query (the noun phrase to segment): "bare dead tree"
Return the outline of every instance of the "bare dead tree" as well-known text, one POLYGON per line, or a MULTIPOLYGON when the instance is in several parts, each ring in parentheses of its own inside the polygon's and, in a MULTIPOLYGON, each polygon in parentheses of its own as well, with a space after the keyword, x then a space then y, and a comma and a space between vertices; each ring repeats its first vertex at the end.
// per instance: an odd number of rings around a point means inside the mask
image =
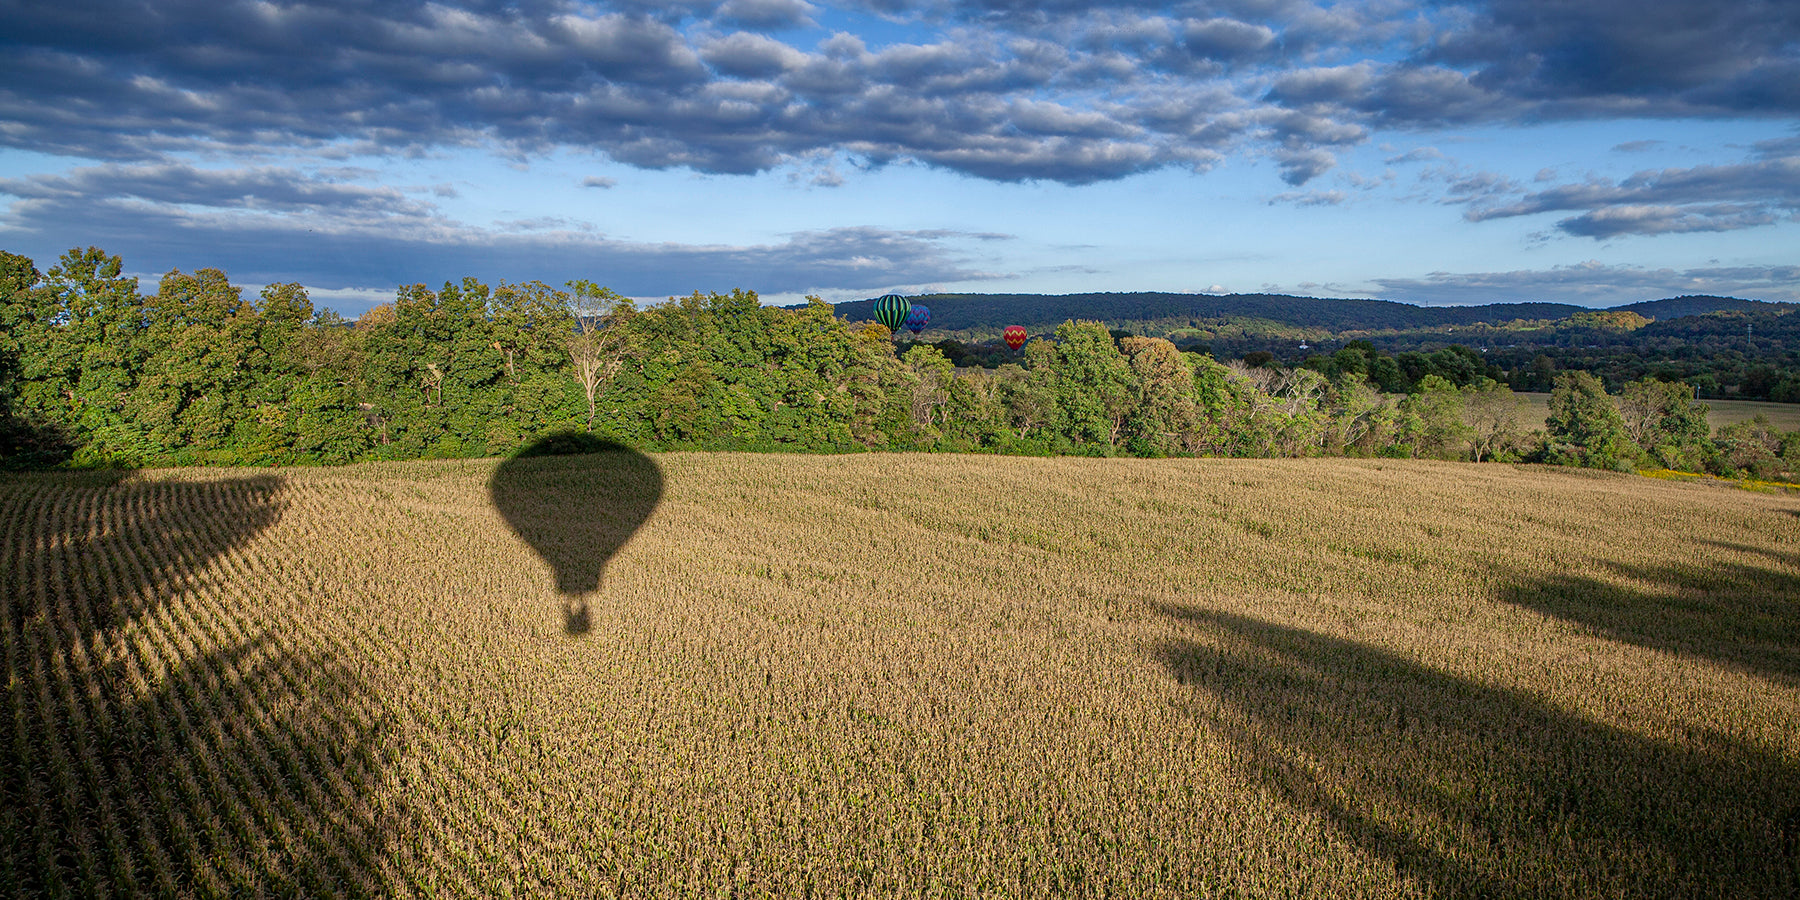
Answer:
POLYGON ((585 280, 576 280, 568 283, 572 292, 571 305, 577 324, 568 341, 568 349, 588 404, 586 431, 591 432, 597 413, 597 398, 601 387, 611 381, 623 364, 629 340, 628 321, 637 311, 630 299, 585 280))

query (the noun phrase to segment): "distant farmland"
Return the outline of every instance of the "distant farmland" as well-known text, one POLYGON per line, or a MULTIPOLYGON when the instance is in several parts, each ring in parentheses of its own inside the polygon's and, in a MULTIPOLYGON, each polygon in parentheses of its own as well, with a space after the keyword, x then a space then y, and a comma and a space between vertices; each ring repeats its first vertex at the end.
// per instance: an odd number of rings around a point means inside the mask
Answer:
POLYGON ((0 643, 8 673, 0 740, 0 895, 1045 896, 1794 896, 1800 871, 1800 498, 1607 473, 1429 462, 1043 459, 926 455, 609 454, 510 462, 448 460, 321 470, 158 470, 121 479, 51 473, 0 478, 0 643))
MULTIPOLYGON (((1711 399, 1698 401, 1709 406, 1708 422, 1714 428, 1749 420, 1758 415, 1765 415, 1772 425, 1784 431, 1800 430, 1800 404, 1734 400, 1711 399)), ((1522 393, 1518 394, 1525 400, 1522 423, 1528 428, 1543 428, 1548 415, 1548 400, 1550 395, 1546 393, 1522 393)))

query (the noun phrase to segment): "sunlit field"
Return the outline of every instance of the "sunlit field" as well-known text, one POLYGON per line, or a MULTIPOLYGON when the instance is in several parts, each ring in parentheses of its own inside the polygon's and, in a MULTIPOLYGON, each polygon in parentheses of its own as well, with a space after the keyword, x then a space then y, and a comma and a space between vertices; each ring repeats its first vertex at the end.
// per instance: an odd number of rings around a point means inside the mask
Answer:
POLYGON ((0 479, 0 645, 8 671, 0 725, 0 896, 268 895, 533 896, 1781 897, 1800 889, 1800 497, 1588 471, 1432 462, 1042 459, 929 455, 607 455, 363 465, 344 469, 155 471, 113 480, 76 472, 0 479))
MULTIPOLYGON (((1765 416, 1773 426, 1785 431, 1800 430, 1800 404, 1721 399, 1703 399, 1698 401, 1708 406, 1708 423, 1715 429, 1727 425, 1750 420, 1759 414, 1765 416)), ((1549 413, 1549 393, 1522 393, 1518 395, 1526 400, 1519 421, 1528 429, 1543 428, 1549 413)))

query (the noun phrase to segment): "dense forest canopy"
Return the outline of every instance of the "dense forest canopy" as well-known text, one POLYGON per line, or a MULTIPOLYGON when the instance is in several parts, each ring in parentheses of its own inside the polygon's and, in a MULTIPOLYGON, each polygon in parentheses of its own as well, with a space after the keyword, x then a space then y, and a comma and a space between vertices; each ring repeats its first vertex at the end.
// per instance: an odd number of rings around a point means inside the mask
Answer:
MULTIPOLYGON (((546 434, 574 430, 640 447, 838 452, 879 449, 1058 454, 1293 456, 1332 454, 1545 461, 1620 468, 1642 465, 1773 477, 1800 464, 1800 437, 1754 422, 1709 434, 1691 382, 1648 378, 1621 385, 1615 398, 1592 374, 1532 363, 1554 393, 1548 431, 1528 434, 1495 357, 1460 345, 1390 354, 1362 339, 1289 366, 1268 352, 1225 361, 1162 337, 1125 332, 1072 316, 1017 350, 895 340, 884 325, 844 317, 816 297, 797 309, 764 306, 753 292, 697 293, 644 308, 590 281, 488 285, 474 279, 400 287, 394 299, 351 322, 315 308, 302 285, 275 283, 250 299, 219 270, 169 271, 150 292, 123 274, 122 260, 92 247, 68 252, 46 272, 21 255, 0 254, 0 446, 8 465, 333 464, 360 460, 505 455, 546 434), (991 367, 962 365, 977 349, 991 367)), ((1580 322, 1589 334, 1644 333, 1659 325, 1627 310, 1580 322)))

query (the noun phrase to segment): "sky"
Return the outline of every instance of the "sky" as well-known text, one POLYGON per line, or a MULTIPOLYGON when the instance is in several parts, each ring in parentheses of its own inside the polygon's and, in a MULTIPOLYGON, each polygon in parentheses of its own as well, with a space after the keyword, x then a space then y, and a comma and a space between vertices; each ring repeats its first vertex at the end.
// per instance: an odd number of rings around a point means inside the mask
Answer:
POLYGON ((410 283, 589 280, 643 300, 744 287, 773 304, 932 292, 1261 291, 1439 305, 1545 300, 1603 307, 1690 293, 1800 302, 1800 4, 1791 0, 1614 0, 1071 2, 1067 0, 690 0, 686 2, 319 0, 0 0, 0 246, 50 268, 66 249, 93 245, 120 256, 148 291, 170 269, 218 268, 252 292, 272 282, 301 282, 319 305, 353 317, 410 283))

